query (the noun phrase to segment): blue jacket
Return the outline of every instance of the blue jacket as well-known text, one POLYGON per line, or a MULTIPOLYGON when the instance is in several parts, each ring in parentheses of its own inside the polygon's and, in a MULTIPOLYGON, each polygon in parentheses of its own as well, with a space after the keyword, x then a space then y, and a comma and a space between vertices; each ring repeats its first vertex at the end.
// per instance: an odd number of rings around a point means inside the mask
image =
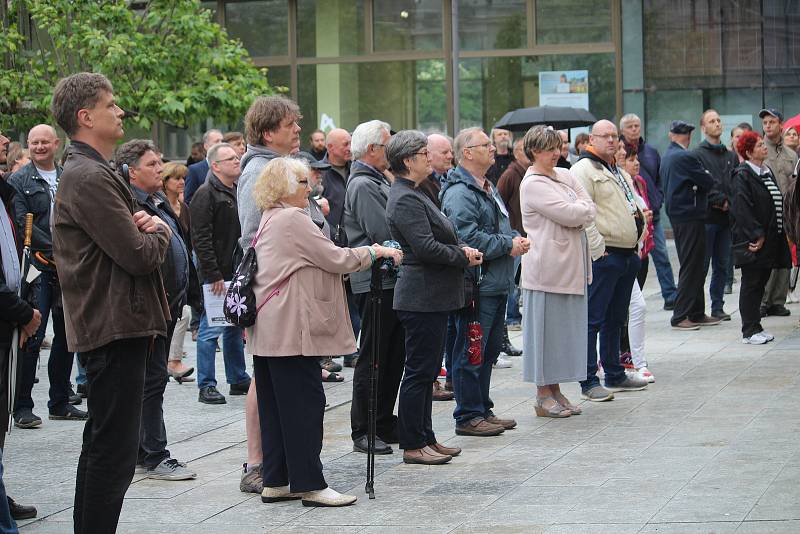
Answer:
POLYGON ((708 193, 714 187, 715 183, 711 175, 703 166, 696 154, 685 149, 673 141, 666 150, 661 162, 661 174, 665 183, 665 200, 667 213, 673 224, 683 222, 702 221, 706 219, 708 211, 708 193))
POLYGON ((194 194, 200 186, 204 184, 210 169, 209 164, 205 158, 201 161, 193 164, 188 167, 188 172, 185 179, 184 198, 185 205, 189 205, 194 194))
POLYGON ((509 255, 512 248, 512 239, 520 234, 511 228, 508 212, 501 198, 493 185, 491 196, 480 189, 474 177, 463 167, 459 166, 451 171, 442 180, 442 189, 440 195, 442 210, 455 225, 460 241, 484 253, 484 261, 482 267, 483 278, 480 287, 480 295, 501 295, 509 293, 513 284, 514 270, 514 258, 509 255))
POLYGON ((664 191, 662 182, 660 169, 661 163, 661 157, 655 148, 640 138, 638 145, 638 157, 640 164, 640 174, 644 179, 646 183, 648 200, 655 220, 659 219, 662 206, 664 199, 664 191))

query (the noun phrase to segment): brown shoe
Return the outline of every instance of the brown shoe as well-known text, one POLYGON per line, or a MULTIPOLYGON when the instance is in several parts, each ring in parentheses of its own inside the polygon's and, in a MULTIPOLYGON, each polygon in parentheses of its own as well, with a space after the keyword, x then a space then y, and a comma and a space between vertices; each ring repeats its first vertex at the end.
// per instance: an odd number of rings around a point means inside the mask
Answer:
POLYGON ((458 447, 447 447, 440 443, 435 443, 437 444, 429 445, 429 447, 440 454, 444 455, 448 455, 452 457, 458 456, 462 451, 462 449, 458 447))
POLYGON ((428 446, 419 449, 405 450, 403 454, 403 462, 409 464, 440 465, 449 462, 453 457, 449 455, 441 454, 430 447, 428 446))
POLYGON ((672 328, 677 330, 688 331, 698 330, 700 328, 700 324, 694 322, 686 318, 680 322, 672 325, 672 328))
POLYGON ((715 317, 706 315, 703 318, 697 321, 693 321, 701 327, 706 326, 711 326, 720 324, 724 318, 719 317, 715 317))
POLYGON ((454 399, 454 393, 450 391, 446 391, 442 386, 438 380, 434 380, 433 385, 432 401, 449 401, 454 399))
POLYGON ((457 425, 455 431, 457 435, 472 436, 485 437, 492 436, 496 436, 503 433, 506 429, 501 425, 491 423, 483 418, 476 418, 461 427, 457 425))
POLYGON ((454 391, 453 385, 452 381, 446 380, 444 385, 444 389, 451 392, 454 391))
POLYGON ((497 417, 497 416, 493 414, 485 419, 490 423, 502 426, 504 429, 509 430, 514 428, 517 426, 517 422, 513 419, 502 419, 497 417))

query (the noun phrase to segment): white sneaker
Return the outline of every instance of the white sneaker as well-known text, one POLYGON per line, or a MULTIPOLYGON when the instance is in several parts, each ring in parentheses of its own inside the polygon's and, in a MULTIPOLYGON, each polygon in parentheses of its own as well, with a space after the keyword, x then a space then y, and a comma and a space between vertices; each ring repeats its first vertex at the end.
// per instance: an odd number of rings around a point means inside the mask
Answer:
POLYGON ((764 334, 763 332, 759 332, 749 337, 745 337, 741 340, 743 344, 751 344, 758 345, 767 343, 769 340, 764 334))
POLYGON ((507 368, 511 368, 513 365, 511 361, 499 355, 497 360, 493 365, 494 368, 499 369, 507 368))
POLYGON ((645 380, 649 383, 654 383, 655 381, 654 375, 650 372, 646 366, 638 369, 637 370, 639 377, 645 380))
POLYGON ((773 335, 765 330, 763 330, 759 333, 762 335, 767 339, 767 342, 770 342, 774 340, 775 339, 774 335, 773 335))

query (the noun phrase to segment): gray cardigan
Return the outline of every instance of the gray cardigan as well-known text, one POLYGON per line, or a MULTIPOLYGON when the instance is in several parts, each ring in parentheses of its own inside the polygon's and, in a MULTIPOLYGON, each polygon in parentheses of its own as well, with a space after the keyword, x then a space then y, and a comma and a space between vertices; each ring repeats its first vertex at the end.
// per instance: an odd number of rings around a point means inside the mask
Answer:
POLYGON ((395 288, 393 306, 395 310, 418 312, 440 312, 457 310, 464 306, 464 269, 469 263, 461 247, 454 225, 412 181, 398 176, 390 189, 386 212, 392 237, 401 244, 404 256, 395 288))

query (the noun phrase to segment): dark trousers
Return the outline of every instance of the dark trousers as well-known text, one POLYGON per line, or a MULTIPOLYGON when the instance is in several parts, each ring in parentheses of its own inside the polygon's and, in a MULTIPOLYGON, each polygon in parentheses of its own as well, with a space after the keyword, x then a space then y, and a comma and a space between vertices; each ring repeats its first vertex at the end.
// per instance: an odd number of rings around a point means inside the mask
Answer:
POLYGON ((456 338, 456 322, 457 312, 454 312, 449 315, 447 323, 447 330, 444 359, 445 360, 446 376, 446 382, 452 382, 452 371, 453 355, 455 350, 456 338))
MULTIPOLYGON (((143 396, 138 458, 137 462, 149 469, 154 468, 164 460, 170 457, 170 452, 166 449, 167 438, 163 414, 163 398, 168 379, 167 365, 169 349, 176 322, 172 319, 168 324, 167 338, 158 336, 154 339, 152 349, 147 358, 143 396)), ((172 317, 177 317, 177 310, 172 310, 172 317)))
MULTIPOLYGON (((378 341, 378 353, 376 358, 377 388, 376 423, 376 434, 382 439, 394 442, 397 432, 397 418, 393 413, 403 372, 405 360, 405 332, 393 308, 393 289, 383 289, 379 313, 380 319, 380 337, 378 341)), ((376 326, 372 318, 373 305, 370 293, 361 294, 361 333, 360 354, 354 371, 353 384, 353 395, 351 407, 351 435, 354 440, 368 433, 369 383, 369 362, 376 326)))
POLYGON ((619 360, 620 344, 620 331, 628 316, 632 288, 639 270, 641 261, 636 253, 611 252, 592 263, 592 282, 588 289, 588 333, 587 356, 587 379, 580 383, 584 392, 598 385, 597 347, 598 335, 600 343, 600 359, 604 369, 606 385, 613 386, 623 382, 626 377, 624 369, 619 360))
POLYGON ((741 266, 741 273, 739 303, 739 309, 742 320, 742 331, 743 337, 749 337, 763 330, 761 322, 760 308, 766 285, 772 271, 769 267, 763 267, 748 265, 741 266))
POLYGON ((89 416, 84 429, 82 447, 77 471, 73 519, 75 534, 111 534, 116 530, 124 497, 133 477, 136 465, 146 364, 151 338, 145 337, 119 340, 79 355, 85 367, 90 394, 88 398, 89 416))
POLYGON ((272 357, 254 356, 254 374, 256 379, 257 397, 262 444, 263 464, 263 486, 268 487, 278 487, 290 485, 290 492, 303 492, 323 489, 327 487, 322 471, 322 464, 319 456, 322 448, 325 396, 320 376, 320 369, 316 358, 300 356, 288 357, 272 357))
POLYGON ((398 311, 397 314, 405 330, 405 351, 406 355, 405 370, 399 392, 398 423, 399 446, 403 449, 417 449, 438 443, 432 427, 432 392, 431 383, 439 375, 442 352, 444 348, 447 330, 448 312, 418 312, 398 311))
POLYGON ((724 305, 724 291, 728 274, 728 264, 732 244, 730 226, 718 224, 705 224, 706 236, 706 250, 704 260, 704 280, 711 266, 711 277, 709 291, 712 312, 722 312, 724 305))
POLYGON ((705 317, 705 298, 704 291, 705 271, 704 266, 706 250, 706 240, 705 223, 701 221, 673 223, 673 230, 680 264, 679 279, 674 311, 671 320, 673 326, 688 318, 692 321, 698 321, 705 317))
POLYGON ((491 417, 494 405, 489 395, 492 371, 492 366, 498 358, 502 345, 505 322, 505 308, 507 304, 507 295, 481 295, 479 299, 478 319, 482 330, 482 362, 475 364, 470 364, 468 354, 468 323, 474 319, 474 312, 464 309, 456 315, 456 328, 455 347, 452 358, 453 369, 452 375, 456 405, 453 415, 457 426, 464 426, 474 419, 491 417))

